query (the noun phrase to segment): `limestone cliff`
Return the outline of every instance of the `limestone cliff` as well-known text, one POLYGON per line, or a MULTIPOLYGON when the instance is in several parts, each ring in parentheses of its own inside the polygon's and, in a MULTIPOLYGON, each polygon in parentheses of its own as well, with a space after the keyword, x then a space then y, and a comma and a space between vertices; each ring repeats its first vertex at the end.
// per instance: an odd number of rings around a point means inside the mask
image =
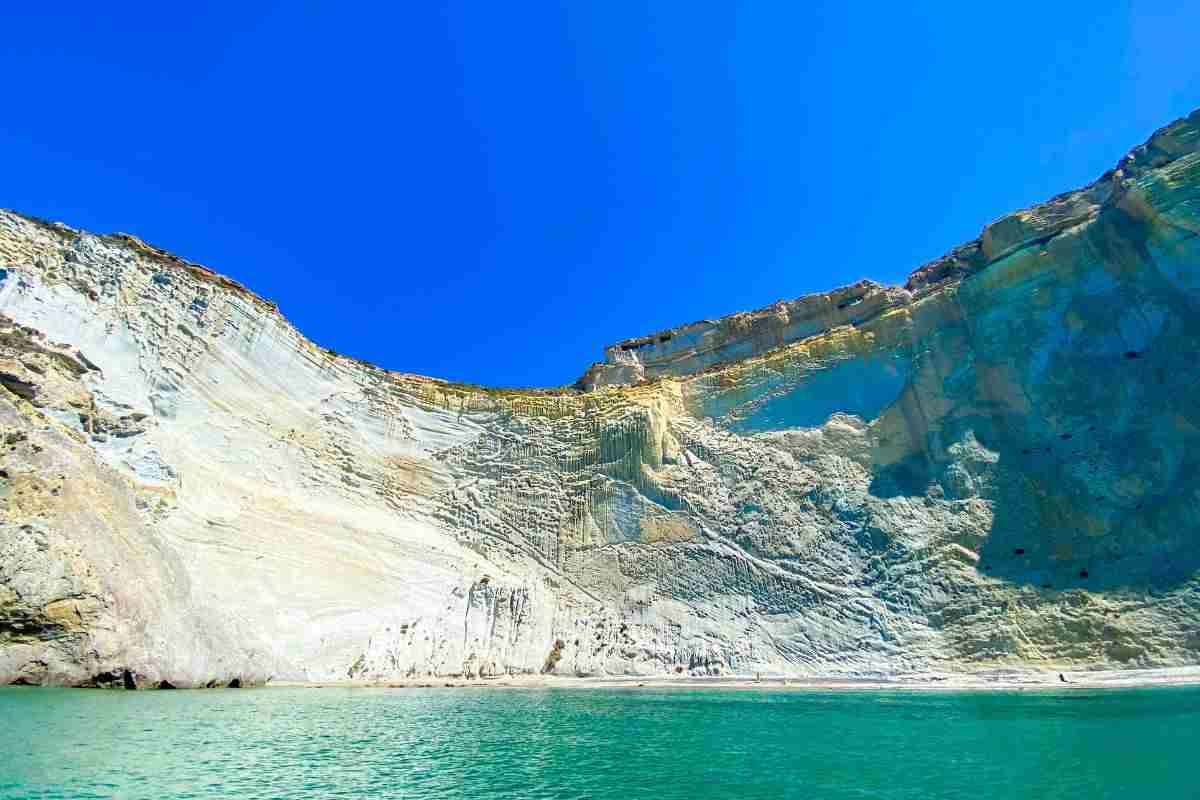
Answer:
POLYGON ((968 671, 1001 666, 1140 667, 1200 664, 1200 167, 1200 111, 1161 130, 1092 185, 987 225, 980 238, 917 270, 903 288, 867 283, 618 343, 571 388, 504 392, 386 371, 324 350, 303 338, 274 307, 233 281, 124 235, 98 236, 0 211, 0 682, 155 686, 552 671, 562 674, 765 672, 808 674, 968 671))

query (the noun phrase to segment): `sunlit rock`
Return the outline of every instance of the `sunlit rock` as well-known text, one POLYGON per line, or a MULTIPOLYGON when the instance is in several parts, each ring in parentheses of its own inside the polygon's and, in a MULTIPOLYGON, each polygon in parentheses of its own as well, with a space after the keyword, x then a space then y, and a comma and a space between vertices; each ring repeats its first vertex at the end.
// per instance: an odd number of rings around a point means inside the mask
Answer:
POLYGON ((978 239, 915 271, 904 288, 863 283, 618 343, 572 387, 539 391, 492 390, 385 371, 309 343, 269 303, 228 279, 125 235, 97 236, 3 211, 0 223, 0 682, 193 687, 295 680, 374 680, 437 675, 565 674, 859 674, 1049 666, 1140 667, 1200 664, 1200 366, 1200 111, 1158 132, 1093 185, 989 224, 978 239))

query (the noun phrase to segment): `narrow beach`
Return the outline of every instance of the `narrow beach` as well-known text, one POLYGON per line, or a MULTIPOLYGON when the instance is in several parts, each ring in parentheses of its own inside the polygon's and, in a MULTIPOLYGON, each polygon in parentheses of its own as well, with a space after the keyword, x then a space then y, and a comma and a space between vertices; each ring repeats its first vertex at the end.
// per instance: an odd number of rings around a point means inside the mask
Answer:
POLYGON ((1079 671, 1061 670, 997 670, 973 673, 929 673, 888 676, 757 676, 681 677, 651 676, 571 677, 551 675, 521 675, 480 678, 445 677, 379 681, 348 680, 344 681, 304 681, 270 680, 264 688, 396 688, 606 689, 619 690, 650 689, 674 689, 854 691, 903 690, 922 691, 1054 691, 1084 689, 1106 689, 1195 685, 1200 684, 1200 666, 1156 669, 1079 671))

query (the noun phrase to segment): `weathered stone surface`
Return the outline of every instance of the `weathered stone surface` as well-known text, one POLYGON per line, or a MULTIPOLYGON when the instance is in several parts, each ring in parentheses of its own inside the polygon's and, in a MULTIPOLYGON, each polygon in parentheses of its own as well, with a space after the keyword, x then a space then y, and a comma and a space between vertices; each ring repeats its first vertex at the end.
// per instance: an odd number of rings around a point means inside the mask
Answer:
POLYGON ((988 225, 979 239, 914 272, 904 288, 858 285, 619 343, 571 389, 503 392, 390 372, 328 352, 306 340, 268 303, 234 282, 127 236, 99 236, 0 212, 0 681, 84 685, 249 685, 272 677, 309 680, 552 671, 561 674, 765 672, 866 674, 1029 666, 1140 667, 1200 664, 1200 394, 1200 112, 1161 130, 1093 185, 988 225))

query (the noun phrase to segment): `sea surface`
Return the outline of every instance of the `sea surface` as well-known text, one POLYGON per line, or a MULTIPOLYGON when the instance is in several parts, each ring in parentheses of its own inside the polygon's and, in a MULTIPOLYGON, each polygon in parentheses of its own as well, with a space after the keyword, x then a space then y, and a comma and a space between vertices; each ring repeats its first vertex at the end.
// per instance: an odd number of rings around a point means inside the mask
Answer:
POLYGON ((180 691, 58 690, 16 687, 0 689, 0 798, 652 798, 656 800, 719 798, 968 798, 972 800, 999 798, 1200 798, 1200 688, 1172 688, 1047 692, 826 692, 810 691, 554 689, 264 689, 180 691))

